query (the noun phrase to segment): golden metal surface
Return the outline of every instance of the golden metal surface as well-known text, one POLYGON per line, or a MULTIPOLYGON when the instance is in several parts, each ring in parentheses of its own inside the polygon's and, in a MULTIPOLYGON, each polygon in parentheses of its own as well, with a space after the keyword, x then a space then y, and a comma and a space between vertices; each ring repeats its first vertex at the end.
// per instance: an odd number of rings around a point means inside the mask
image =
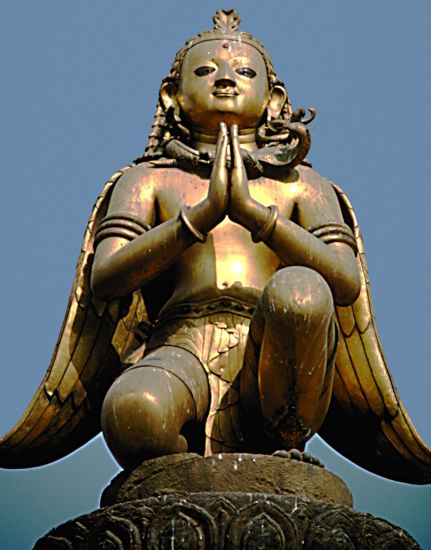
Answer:
POLYGON ((276 76, 268 53, 256 39, 238 31, 239 17, 234 11, 217 13, 214 28, 191 39, 177 55, 169 75, 164 80, 146 152, 130 166, 113 175, 98 198, 86 231, 65 320, 46 376, 20 421, 0 442, 0 466, 25 467, 50 462, 74 450, 100 430, 100 417, 107 442, 119 462, 128 467, 148 457, 189 449, 204 452, 236 451, 271 452, 280 448, 302 448, 316 431, 347 457, 373 472, 395 479, 418 483, 431 482, 431 453, 414 429, 392 382, 379 341, 371 301, 363 243, 353 209, 342 191, 309 167, 304 159, 310 145, 306 123, 304 110, 292 111, 284 86, 276 76))

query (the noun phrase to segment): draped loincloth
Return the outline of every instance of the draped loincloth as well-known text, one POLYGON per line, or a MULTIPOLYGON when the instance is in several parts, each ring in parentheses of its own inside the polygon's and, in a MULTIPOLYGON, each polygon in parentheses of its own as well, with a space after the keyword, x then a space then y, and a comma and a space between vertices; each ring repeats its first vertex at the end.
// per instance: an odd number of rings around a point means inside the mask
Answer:
POLYGON ((251 318, 256 305, 232 298, 218 298, 210 301, 190 304, 182 304, 173 308, 161 316, 155 324, 147 346, 147 352, 162 346, 174 346, 187 350, 197 358, 207 373, 210 390, 210 402, 205 427, 205 455, 221 452, 232 452, 244 448, 244 436, 241 431, 239 403, 239 374, 242 367, 245 347, 251 318))

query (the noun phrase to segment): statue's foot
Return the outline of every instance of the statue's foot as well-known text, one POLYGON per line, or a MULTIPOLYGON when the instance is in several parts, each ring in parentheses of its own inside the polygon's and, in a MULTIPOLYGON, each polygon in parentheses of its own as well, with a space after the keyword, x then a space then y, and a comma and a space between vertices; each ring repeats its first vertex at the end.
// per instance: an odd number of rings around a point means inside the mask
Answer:
POLYGON ((283 450, 278 450, 274 452, 272 456, 274 456, 287 459, 291 459, 300 461, 324 468, 324 464, 319 459, 304 451, 300 451, 297 449, 292 449, 288 451, 281 449, 283 450))

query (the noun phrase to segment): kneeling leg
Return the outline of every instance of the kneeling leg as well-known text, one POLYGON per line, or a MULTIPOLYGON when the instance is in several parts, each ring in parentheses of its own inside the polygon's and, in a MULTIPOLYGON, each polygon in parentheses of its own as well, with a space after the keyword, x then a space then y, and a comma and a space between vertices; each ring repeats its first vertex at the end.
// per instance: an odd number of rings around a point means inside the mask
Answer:
POLYGON ((124 371, 107 392, 102 408, 102 428, 105 439, 116 460, 124 467, 135 466, 145 459, 162 455, 188 451, 188 444, 181 432, 185 424, 193 420, 202 421, 208 407, 209 395, 207 378, 204 369, 196 357, 183 349, 170 346, 166 346, 157 349, 149 354, 138 364, 124 371))
POLYGON ((336 330, 334 322, 334 308, 332 294, 325 280, 316 272, 304 267, 290 267, 279 271, 270 280, 264 290, 250 325, 250 331, 241 378, 241 400, 245 411, 256 418, 262 417, 264 432, 285 449, 297 448, 303 449, 306 441, 320 428, 329 406, 333 381, 333 371, 330 367, 336 351, 336 330))

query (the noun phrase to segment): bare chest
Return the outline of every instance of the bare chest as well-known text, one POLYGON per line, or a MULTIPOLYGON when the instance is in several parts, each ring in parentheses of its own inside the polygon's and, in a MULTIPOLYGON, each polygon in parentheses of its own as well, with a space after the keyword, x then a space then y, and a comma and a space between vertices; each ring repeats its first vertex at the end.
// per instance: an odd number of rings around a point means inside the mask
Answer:
MULTIPOLYGON (((267 280, 279 268, 280 260, 272 250, 262 243, 256 245, 252 240, 249 232, 226 217, 220 224, 213 229, 204 245, 196 244, 182 254, 175 265, 179 291, 187 294, 188 299, 192 287, 196 291, 203 287, 213 286, 219 289, 227 289, 239 283, 245 287, 262 289, 267 280)), ((174 187, 172 180, 158 187, 156 196, 160 223, 178 215, 179 209, 185 205, 194 206, 206 198, 208 193, 209 181, 194 175, 178 172, 174 187)), ((267 206, 276 204, 284 216, 291 217, 295 207, 294 188, 288 184, 267 178, 260 178, 249 182, 250 194, 256 201, 267 206)))
MULTIPOLYGON (((162 181, 157 187, 157 203, 161 222, 171 218, 177 215, 181 207, 185 205, 193 206, 207 198, 210 181, 193 174, 178 171, 173 174, 171 181, 162 181)), ((262 204, 269 206, 273 204, 277 205, 280 211, 286 218, 291 218, 295 207, 297 192, 295 184, 286 183, 264 177, 249 181, 249 187, 252 198, 262 204)))

